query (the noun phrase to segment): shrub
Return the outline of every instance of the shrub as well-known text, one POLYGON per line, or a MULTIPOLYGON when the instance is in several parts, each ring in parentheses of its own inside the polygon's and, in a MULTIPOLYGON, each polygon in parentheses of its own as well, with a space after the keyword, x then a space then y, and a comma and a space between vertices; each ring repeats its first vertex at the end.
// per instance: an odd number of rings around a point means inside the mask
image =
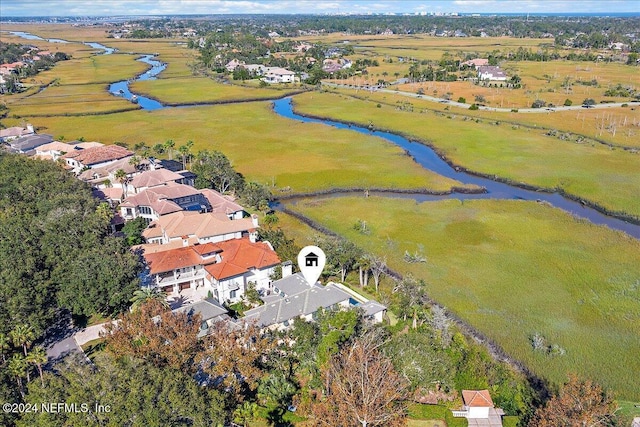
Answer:
POLYGON ((572 105, 572 101, 571 100, 567 98, 567 100, 566 98, 563 105, 566 106, 570 106, 572 105))
POLYGON ((459 97, 457 102, 462 103, 466 103, 466 99, 463 97, 459 97))
POLYGON ((477 104, 473 103, 469 108, 469 110, 478 110, 479 108, 477 104))
POLYGON ((546 102, 542 100, 538 99, 537 99, 532 103, 531 107, 534 108, 541 108, 545 106, 546 104, 546 102))

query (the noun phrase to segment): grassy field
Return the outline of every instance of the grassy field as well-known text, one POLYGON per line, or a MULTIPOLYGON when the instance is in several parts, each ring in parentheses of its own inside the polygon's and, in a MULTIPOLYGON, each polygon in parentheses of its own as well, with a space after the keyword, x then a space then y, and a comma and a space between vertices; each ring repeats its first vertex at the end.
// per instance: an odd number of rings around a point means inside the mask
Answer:
POLYGON ((163 78, 156 80, 136 82, 129 86, 134 93, 140 93, 170 104, 225 102, 245 100, 271 99, 281 97, 304 90, 299 85, 275 86, 271 88, 249 88, 245 86, 219 83, 209 78, 203 77, 183 77, 181 78, 163 78))
POLYGON ((334 130, 322 125, 297 122, 282 118, 271 111, 270 103, 261 102, 226 105, 163 109, 151 112, 133 111, 116 114, 80 117, 35 118, 30 121, 44 132, 74 138, 82 136, 88 140, 95 140, 105 143, 121 141, 132 145, 142 140, 151 146, 172 138, 178 147, 190 140, 194 141, 193 152, 205 149, 216 149, 224 152, 247 178, 271 185, 275 183, 274 192, 282 194, 279 189, 288 188, 292 193, 325 190, 335 187, 428 189, 436 191, 445 191, 460 183, 424 170, 414 162, 399 148, 378 138, 358 134, 345 130, 334 130))
MULTIPOLYGON (((593 109, 581 109, 573 111, 563 111, 559 110, 552 112, 545 110, 541 113, 530 114, 514 112, 472 111, 467 108, 460 108, 450 105, 407 96, 399 93, 374 92, 350 89, 330 89, 334 92, 394 106, 405 103, 411 104, 416 111, 437 111, 451 115, 456 115, 498 121, 507 125, 527 126, 547 130, 554 130, 561 133, 571 132, 574 141, 578 135, 616 146, 640 149, 640 108, 632 105, 625 107, 614 107, 603 110, 593 109)), ((447 83, 428 83, 424 85, 423 89, 427 95, 433 95, 435 89, 437 97, 454 90, 456 86, 465 85, 464 81, 447 83)), ((416 83, 404 85, 404 92, 416 93, 421 85, 416 83)), ((475 91, 470 97, 465 97, 467 102, 474 102, 475 91)), ((501 101, 497 100, 495 107, 501 107, 501 101)), ((506 103, 502 103, 503 108, 511 108, 506 103)), ((496 89, 482 88, 487 91, 495 91, 496 89)), ((458 97, 452 99, 456 101, 458 97)))
POLYGON ((636 154, 599 145, 578 144, 545 135, 539 130, 507 125, 499 125, 487 120, 480 123, 456 116, 454 111, 437 114, 415 108, 413 112, 404 111, 385 105, 378 109, 375 102, 369 102, 329 93, 300 94, 294 98, 296 111, 323 117, 333 118, 366 125, 371 122, 377 129, 389 129, 423 141, 428 141, 453 162, 471 170, 545 188, 561 188, 570 193, 599 204, 612 211, 624 212, 640 217, 640 200, 637 196, 640 191, 640 157, 636 154))
POLYGON ((530 367, 538 374, 557 382, 564 382, 569 371, 594 379, 617 392, 619 397, 637 400, 640 396, 635 377, 629 373, 640 371, 640 262, 640 243, 624 234, 576 220, 565 212, 532 202, 512 201, 446 201, 417 204, 411 201, 378 197, 362 198, 350 197, 296 205, 294 209, 348 238, 367 250, 388 257, 390 267, 402 273, 410 273, 425 280, 430 296, 476 327, 498 343, 510 354, 530 367), (544 337, 546 345, 557 345, 566 350, 566 355, 556 356, 533 350, 529 339, 537 333, 544 337), (422 264, 407 264, 401 259, 405 251, 423 253, 428 261, 422 264), (371 235, 362 235, 351 227, 358 220, 364 220, 371 229, 371 235))

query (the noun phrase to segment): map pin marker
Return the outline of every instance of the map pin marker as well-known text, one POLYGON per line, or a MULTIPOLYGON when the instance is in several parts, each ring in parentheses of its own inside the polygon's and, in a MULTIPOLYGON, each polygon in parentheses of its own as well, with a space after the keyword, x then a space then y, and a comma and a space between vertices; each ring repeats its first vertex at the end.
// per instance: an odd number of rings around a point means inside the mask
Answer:
POLYGON ((321 274, 324 268, 326 260, 325 253, 318 246, 305 246, 300 252, 297 259, 299 268, 309 285, 314 286, 321 274))

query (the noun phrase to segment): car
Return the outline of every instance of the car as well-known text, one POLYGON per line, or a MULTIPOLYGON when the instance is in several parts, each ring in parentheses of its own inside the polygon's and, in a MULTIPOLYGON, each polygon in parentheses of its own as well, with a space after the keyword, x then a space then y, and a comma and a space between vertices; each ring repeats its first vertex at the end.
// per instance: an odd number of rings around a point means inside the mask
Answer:
POLYGON ((584 104, 583 103, 582 108, 594 108, 594 106, 592 105, 584 104))

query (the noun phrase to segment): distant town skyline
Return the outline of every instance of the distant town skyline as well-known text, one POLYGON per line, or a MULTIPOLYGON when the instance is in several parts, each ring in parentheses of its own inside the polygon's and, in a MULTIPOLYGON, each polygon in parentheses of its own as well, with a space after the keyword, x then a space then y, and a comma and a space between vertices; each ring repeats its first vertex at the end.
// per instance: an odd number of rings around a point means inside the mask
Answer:
POLYGON ((633 13, 640 15, 640 2, 635 0, 443 0, 245 0, 93 0, 1 0, 0 5, 0 17, 55 16, 107 16, 130 15, 176 15, 199 14, 364 14, 407 13, 414 14, 427 13, 530 13, 534 14, 545 13, 596 13, 600 14, 633 13))

